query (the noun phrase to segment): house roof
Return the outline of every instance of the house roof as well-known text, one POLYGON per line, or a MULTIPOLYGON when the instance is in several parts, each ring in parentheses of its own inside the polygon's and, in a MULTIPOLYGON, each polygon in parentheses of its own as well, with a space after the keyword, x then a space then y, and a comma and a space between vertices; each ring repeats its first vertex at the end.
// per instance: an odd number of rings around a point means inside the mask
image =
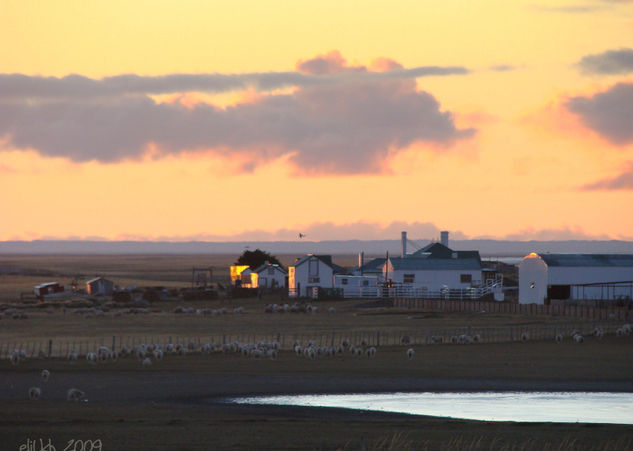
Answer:
POLYGON ((405 258, 397 257, 389 259, 394 270, 407 270, 418 271, 425 270, 429 271, 436 270, 481 270, 481 262, 475 258, 405 258))
POLYGON ((319 255, 309 254, 303 257, 298 260, 292 266, 297 267, 314 257, 315 257, 328 266, 333 269, 334 274, 344 272, 344 268, 340 266, 333 263, 331 255, 319 255))
POLYGON ((363 265, 358 269, 364 273, 382 273, 382 268, 386 261, 386 258, 374 258, 363 265))
POLYGON ((423 259, 454 259, 454 253, 458 259, 476 259, 481 261, 479 251, 455 251, 440 243, 431 243, 419 250, 406 256, 406 258, 423 259))
POLYGON ((109 283, 113 283, 112 282, 104 278, 100 277, 97 277, 87 281, 86 284, 91 284, 100 280, 102 280, 109 283))
POLYGON ((266 264, 264 263, 258 267, 253 270, 252 271, 259 274, 259 273, 268 268, 274 268, 278 270, 284 274, 288 273, 281 267, 277 264, 266 264))
POLYGON ((548 266, 573 267, 633 267, 633 255, 629 254, 538 254, 548 266))

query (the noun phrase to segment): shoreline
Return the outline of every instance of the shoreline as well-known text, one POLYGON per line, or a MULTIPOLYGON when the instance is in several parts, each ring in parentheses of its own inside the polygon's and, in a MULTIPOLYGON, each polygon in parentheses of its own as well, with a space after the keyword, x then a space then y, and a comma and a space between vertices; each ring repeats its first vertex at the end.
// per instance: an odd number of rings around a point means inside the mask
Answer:
POLYGON ((103 402, 154 402, 199 403, 201 399, 217 400, 241 397, 306 394, 341 394, 419 392, 606 392, 614 393, 633 392, 633 380, 581 380, 469 378, 445 378, 353 376, 280 375, 260 375, 194 374, 155 372, 108 372, 94 373, 81 371, 55 374, 47 384, 39 383, 37 375, 3 372, 0 376, 0 399, 4 401, 25 399, 28 387, 39 384, 43 390, 42 400, 64 400, 67 389, 73 387, 81 389, 90 401, 103 402))

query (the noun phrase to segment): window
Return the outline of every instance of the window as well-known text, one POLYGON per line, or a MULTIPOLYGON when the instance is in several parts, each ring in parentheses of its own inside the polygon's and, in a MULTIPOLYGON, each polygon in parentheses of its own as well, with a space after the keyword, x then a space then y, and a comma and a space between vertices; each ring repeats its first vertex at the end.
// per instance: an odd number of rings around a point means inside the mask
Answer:
POLYGON ((346 278, 342 278, 341 280, 341 284, 343 285, 347 285, 348 283, 348 279, 346 278))
POLYGON ((369 285, 369 281, 367 280, 363 280, 363 286, 367 286, 369 285))
POLYGON ((319 263, 318 259, 313 259, 309 261, 309 276, 318 276, 319 274, 319 263))
POLYGON ((415 274, 404 274, 403 277, 403 283, 414 283, 415 279, 415 274))
POLYGON ((272 268, 268 268, 268 275, 274 275, 274 268, 270 267, 272 268))
POLYGON ((309 277, 308 279, 308 283, 318 283, 320 282, 320 278, 318 277, 309 277))
POLYGON ((461 274, 460 277, 460 282, 463 283, 471 283, 472 281, 472 275, 470 274, 461 274))

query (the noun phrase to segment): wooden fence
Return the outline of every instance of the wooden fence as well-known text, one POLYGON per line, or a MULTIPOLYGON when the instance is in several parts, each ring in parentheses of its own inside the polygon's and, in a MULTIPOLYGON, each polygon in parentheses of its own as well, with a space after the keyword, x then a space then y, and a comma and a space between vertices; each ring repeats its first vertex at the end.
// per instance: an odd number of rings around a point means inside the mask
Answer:
POLYGON ((525 304, 498 302, 442 300, 432 299, 406 299, 398 298, 393 301, 395 307, 419 310, 430 310, 450 312, 475 312, 498 313, 538 316, 558 316, 591 320, 602 320, 625 321, 633 316, 633 312, 626 307, 610 306, 601 308, 573 305, 551 305, 525 304))

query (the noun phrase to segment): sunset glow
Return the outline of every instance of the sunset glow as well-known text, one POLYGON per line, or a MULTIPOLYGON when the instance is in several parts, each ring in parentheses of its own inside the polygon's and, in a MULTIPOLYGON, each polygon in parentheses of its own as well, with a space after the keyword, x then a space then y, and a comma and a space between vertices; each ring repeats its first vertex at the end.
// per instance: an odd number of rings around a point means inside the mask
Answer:
POLYGON ((416 238, 433 238, 438 230, 451 230, 456 236, 525 239, 633 239, 633 2, 598 1, 550 3, 486 1, 476 2, 445 1, 361 2, 204 1, 12 2, 0 19, 0 57, 4 64, 0 76, 0 240, 30 240, 42 238, 172 240, 295 239, 298 230, 308 233, 311 240, 397 238, 393 230, 409 228, 416 238))

